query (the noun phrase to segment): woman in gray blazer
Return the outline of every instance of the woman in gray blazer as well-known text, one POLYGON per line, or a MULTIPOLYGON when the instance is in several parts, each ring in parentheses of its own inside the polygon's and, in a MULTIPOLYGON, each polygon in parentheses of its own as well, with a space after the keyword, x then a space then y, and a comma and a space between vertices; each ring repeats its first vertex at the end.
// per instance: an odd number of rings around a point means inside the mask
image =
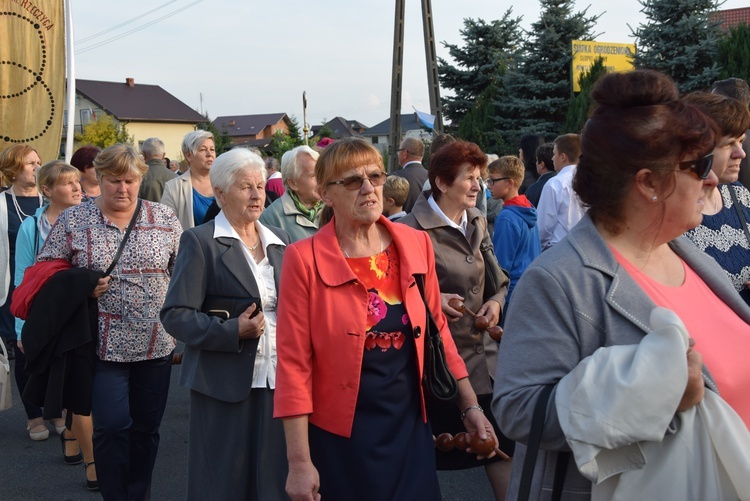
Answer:
POLYGON ((215 499, 276 500, 286 499, 284 489, 287 472, 285 443, 282 423, 272 419, 276 366, 276 305, 282 258, 289 236, 281 229, 261 225, 258 218, 264 207, 266 174, 264 162, 259 156, 245 149, 236 149, 219 156, 211 169, 210 176, 217 202, 222 210, 213 221, 186 231, 182 236, 180 251, 161 315, 165 329, 186 344, 179 383, 190 389, 190 409, 187 498, 193 500, 215 499))
MULTIPOLYGON (((589 212, 560 243, 544 253, 529 266, 512 294, 518 307, 509 310, 497 366, 493 410, 503 431, 518 442, 508 496, 517 499, 534 409, 545 386, 553 392, 546 403, 540 448, 529 499, 549 499, 560 454, 570 450, 558 414, 555 397, 560 381, 599 348, 638 344, 651 330, 650 314, 656 306, 667 307, 679 316, 695 343, 684 353, 685 390, 667 389, 655 379, 650 395, 643 395, 641 413, 664 426, 663 442, 679 430, 681 412, 691 411, 703 398, 704 391, 721 389, 723 398, 734 407, 732 398, 746 407, 750 376, 745 357, 732 356, 731 351, 750 344, 750 311, 716 263, 681 235, 701 222, 706 194, 716 186, 717 178, 711 169, 715 124, 699 110, 681 100, 677 88, 668 76, 648 70, 611 74, 601 77, 591 94, 595 107, 582 133, 582 156, 572 185, 589 212), (718 373, 730 374, 733 382, 722 387, 718 373), (717 372, 716 381, 702 367, 703 361, 708 369, 717 372)), ((562 500, 590 500, 592 482, 580 474, 572 457, 563 476, 562 500)), ((663 465, 642 462, 639 454, 633 454, 610 470, 613 476, 629 469, 651 468, 658 472, 663 465)), ((592 404, 579 412, 609 423, 606 407, 592 404)), ((601 435, 599 443, 615 444, 611 437, 601 435)), ((683 472, 694 477, 701 472, 683 472)), ((742 418, 742 408, 734 408, 742 418)))

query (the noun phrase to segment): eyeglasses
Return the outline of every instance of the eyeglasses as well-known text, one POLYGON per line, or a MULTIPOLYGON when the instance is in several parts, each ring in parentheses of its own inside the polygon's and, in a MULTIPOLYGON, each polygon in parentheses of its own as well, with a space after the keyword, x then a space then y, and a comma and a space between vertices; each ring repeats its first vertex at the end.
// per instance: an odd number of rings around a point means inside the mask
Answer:
POLYGON ((488 178, 486 181, 488 187, 492 187, 496 182, 498 182, 511 179, 510 177, 502 177, 500 178, 488 178))
POLYGON ((400 148, 396 150, 397 154, 399 152, 406 151, 408 150, 404 148, 400 148))
POLYGON ((348 177, 341 180, 328 182, 327 185, 341 185, 346 189, 352 191, 361 189, 365 180, 368 180, 373 187, 381 186, 385 183, 387 175, 383 172, 376 172, 368 175, 367 177, 355 176, 348 177))
POLYGON ((709 154, 697 160, 684 161, 678 163, 678 167, 683 170, 691 170, 701 179, 706 179, 710 173, 713 161, 713 153, 709 153, 709 154))

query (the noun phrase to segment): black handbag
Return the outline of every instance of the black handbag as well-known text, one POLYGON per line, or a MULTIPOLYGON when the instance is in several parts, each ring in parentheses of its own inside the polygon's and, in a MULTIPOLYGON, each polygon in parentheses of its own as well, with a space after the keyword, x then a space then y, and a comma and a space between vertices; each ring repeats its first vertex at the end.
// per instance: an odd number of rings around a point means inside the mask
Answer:
POLYGON ((424 368, 423 385, 426 395, 434 401, 441 403, 454 403, 458 393, 458 384, 447 364, 444 348, 438 327, 427 303, 424 291, 424 275, 416 275, 415 279, 427 311, 426 334, 424 348, 424 368))

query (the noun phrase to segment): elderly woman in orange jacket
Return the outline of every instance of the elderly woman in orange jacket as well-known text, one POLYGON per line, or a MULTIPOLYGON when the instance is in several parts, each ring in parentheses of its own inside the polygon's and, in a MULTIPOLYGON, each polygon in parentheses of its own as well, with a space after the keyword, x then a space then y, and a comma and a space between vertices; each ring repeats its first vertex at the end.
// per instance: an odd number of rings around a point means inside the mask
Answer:
POLYGON ((449 367, 459 381, 458 413, 463 411, 466 430, 497 439, 488 420, 477 409, 477 399, 468 381, 465 365, 457 352, 441 309, 432 245, 427 235, 382 218, 382 186, 386 177, 379 151, 363 140, 351 138, 328 145, 316 164, 316 176, 322 199, 334 218, 314 236, 291 245, 286 252, 280 292, 278 318, 278 361, 274 416, 284 419, 289 465, 287 492, 293 500, 335 499, 440 499, 431 430, 426 415, 421 381, 424 351, 426 309, 414 276, 424 275, 426 301, 434 315, 444 343, 449 367))

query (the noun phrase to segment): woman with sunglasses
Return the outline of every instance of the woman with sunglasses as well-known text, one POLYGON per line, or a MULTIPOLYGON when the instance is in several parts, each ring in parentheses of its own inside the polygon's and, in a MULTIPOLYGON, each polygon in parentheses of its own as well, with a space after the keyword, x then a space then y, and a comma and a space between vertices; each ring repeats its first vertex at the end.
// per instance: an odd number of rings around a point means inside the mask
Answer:
MULTIPOLYGON (((679 462, 638 461, 641 445, 669 443, 707 392, 718 387, 731 406, 733 392, 745 399, 750 391, 750 372, 746 364, 736 365, 732 350, 745 354, 750 347, 750 311, 716 263, 681 235, 700 224, 708 195, 716 187, 717 177, 711 170, 715 123, 696 107, 682 100, 671 78, 651 70, 609 74, 599 80, 591 94, 595 106, 582 133, 582 154, 572 186, 589 211, 565 239, 539 256, 527 269, 513 293, 517 307, 509 310, 497 367, 493 410, 503 431, 518 442, 508 496, 516 499, 536 406, 539 401, 545 418, 529 499, 538 499, 551 490, 556 469, 579 436, 567 425, 575 419, 561 407, 571 374, 578 374, 597 353, 653 339, 657 306, 670 309, 679 317, 692 341, 682 340, 669 359, 643 365, 642 369, 658 372, 640 393, 608 391, 604 402, 586 397, 578 415, 596 416, 599 423, 613 424, 595 438, 612 460, 638 471, 654 472, 676 489, 688 484, 703 485, 714 481, 702 471, 673 471, 679 462), (629 398, 642 429, 627 438, 638 449, 625 458, 616 423, 623 416, 610 413, 613 405, 629 398), (703 361, 710 372, 730 370, 738 386, 722 388, 702 366, 703 361)), ((562 499, 588 499, 593 485, 571 458, 564 472, 562 499)), ((605 367, 605 377, 579 381, 593 391, 607 390, 620 373, 615 365, 605 367)), ((734 407, 747 424, 750 406, 734 407)), ((675 491, 663 498, 688 499, 675 491)), ((637 494, 622 499, 653 499, 637 494)), ((621 478, 613 466, 612 479, 621 478)), ((714 499, 732 499, 718 494, 714 499)))
POLYGON ((713 189, 707 197, 703 210, 703 219, 701 224, 686 234, 698 247, 716 260, 723 269, 745 301, 750 305, 750 259, 747 221, 750 220, 750 191, 738 182, 740 163, 745 156, 742 146, 747 130, 750 126, 750 114, 747 107, 737 100, 716 94, 704 92, 696 92, 686 96, 685 100, 697 107, 716 121, 721 131, 721 136, 717 139, 713 154, 713 163, 711 168, 718 178, 719 185, 713 189))
POLYGON ((458 381, 459 391, 456 413, 465 412, 465 428, 484 437, 495 435, 483 413, 477 411, 477 400, 440 308, 440 298, 433 251, 428 236, 382 217, 382 187, 386 178, 379 150, 360 138, 346 138, 327 146, 317 161, 315 173, 322 200, 334 217, 313 236, 290 245, 285 252, 280 288, 277 331, 278 362, 273 417, 284 419, 289 469, 286 491, 294 501, 331 500, 441 499, 436 471, 432 434, 426 415, 421 383, 426 329, 426 301, 434 317, 444 344, 449 368, 458 381), (423 284, 426 300, 421 296, 418 281, 423 284))
MULTIPOLYGON (((428 234, 435 252, 435 265, 440 287, 442 310, 448 319, 451 334, 456 343, 459 353, 466 364, 472 386, 477 393, 480 410, 485 413, 500 441, 499 448, 506 456, 512 456, 514 444, 500 433, 490 410, 493 387, 493 375, 497 364, 498 344, 482 329, 477 328, 473 317, 454 308, 448 302, 453 299, 461 300, 467 309, 487 318, 491 326, 499 324, 508 291, 508 281, 498 290, 490 290, 485 280, 485 263, 481 247, 492 247, 486 219, 476 207, 477 199, 485 195, 478 182, 487 157, 475 143, 456 141, 440 149, 430 160, 429 181, 432 189, 419 197, 411 213, 398 221, 428 234)), ((511 463, 498 456, 477 461, 477 457, 458 450, 436 452, 438 470, 456 470, 483 466, 497 500, 505 499, 511 463)), ((461 416, 452 409, 430 406, 429 413, 434 435, 460 432, 462 427, 461 416)))

